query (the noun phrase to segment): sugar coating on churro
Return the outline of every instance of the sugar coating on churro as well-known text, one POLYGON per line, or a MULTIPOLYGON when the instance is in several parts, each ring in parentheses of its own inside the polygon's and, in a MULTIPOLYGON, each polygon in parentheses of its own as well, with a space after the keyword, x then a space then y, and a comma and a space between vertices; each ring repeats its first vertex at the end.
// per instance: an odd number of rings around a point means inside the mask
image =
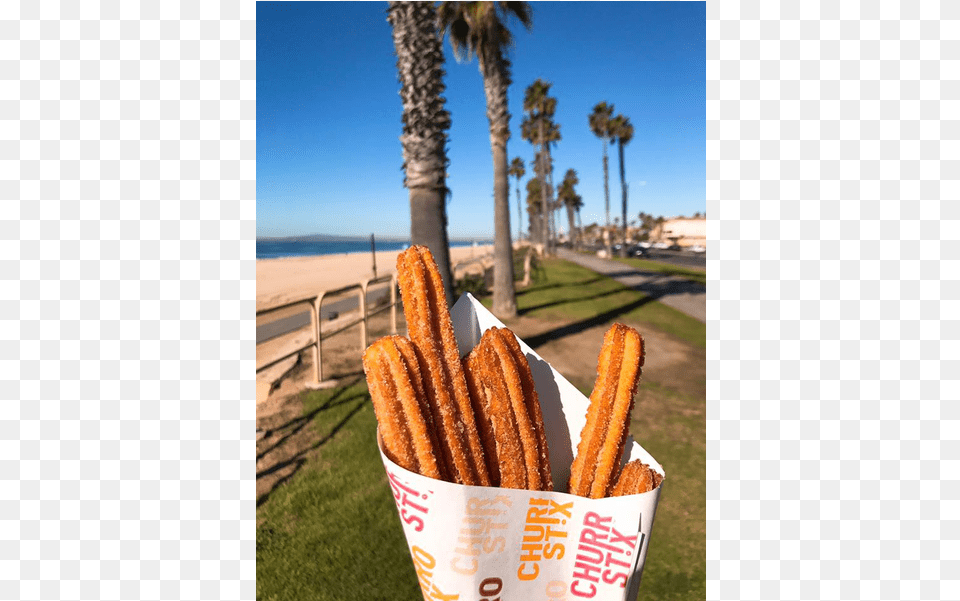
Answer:
POLYGON ((497 467, 500 473, 500 488, 524 489, 528 487, 527 468, 524 462, 523 446, 514 415, 508 387, 502 368, 494 352, 487 343, 481 342, 476 349, 480 378, 483 384, 484 400, 487 406, 487 412, 494 435, 498 462, 497 467))
POLYGON ((486 464, 491 483, 495 487, 500 486, 500 471, 495 435, 486 397, 486 392, 481 379, 482 362, 479 349, 477 347, 461 360, 476 420, 477 427, 483 446, 486 464))
POLYGON ((538 461, 540 476, 540 490, 552 491, 553 487, 549 453, 543 420, 541 407, 529 363, 519 344, 516 335, 507 328, 503 328, 501 337, 513 356, 520 379, 523 397, 526 403, 531 425, 536 439, 539 454, 538 461))
POLYGON ((606 496, 611 484, 614 469, 619 466, 628 432, 629 421, 644 358, 643 339, 635 330, 622 324, 615 324, 606 332, 598 360, 598 375, 587 412, 586 421, 571 469, 569 488, 570 494, 600 498, 606 496))
POLYGON ((528 362, 520 350, 515 336, 509 329, 494 327, 485 331, 478 343, 464 361, 475 402, 483 407, 476 411, 479 429, 488 428, 493 433, 492 442, 495 450, 487 454, 496 458, 496 462, 489 462, 492 480, 500 479, 500 487, 535 490, 552 490, 549 462, 540 408, 528 362))
POLYGON ((629 462, 623 466, 616 483, 612 488, 609 496, 621 496, 645 493, 657 487, 662 476, 657 473, 648 465, 638 459, 629 462))
POLYGON ((399 336, 389 336, 380 339, 367 348, 363 356, 363 363, 385 453, 400 466, 428 477, 440 479, 443 475, 436 458, 436 440, 432 430, 431 418, 426 409, 425 396, 418 364, 410 342, 399 336))
POLYGON ((520 442, 520 453, 525 467, 526 477, 526 488, 530 490, 541 490, 541 476, 539 443, 533 426, 515 358, 504 340, 506 333, 500 329, 495 327, 489 329, 484 335, 488 337, 487 346, 491 367, 497 367, 502 378, 513 419, 520 442))
POLYGON ((438 268, 428 248, 416 245, 401 253, 397 260, 397 271, 409 336, 421 358, 427 397, 439 434, 439 440, 444 462, 448 467, 453 481, 463 484, 489 486, 490 481, 463 370, 438 268))

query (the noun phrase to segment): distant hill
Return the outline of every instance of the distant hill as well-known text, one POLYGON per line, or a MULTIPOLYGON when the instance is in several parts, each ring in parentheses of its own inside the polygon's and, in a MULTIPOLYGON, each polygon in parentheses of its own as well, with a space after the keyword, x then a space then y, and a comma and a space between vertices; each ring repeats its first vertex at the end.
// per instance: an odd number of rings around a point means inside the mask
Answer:
MULTIPOLYGON (((256 237, 257 242, 348 242, 369 241, 369 235, 363 236, 349 236, 325 234, 314 234, 310 235, 282 237, 256 237)), ((488 237, 451 237, 449 242, 469 242, 476 241, 479 243, 492 243, 492 236, 488 237)), ((385 236, 376 236, 376 241, 393 242, 409 242, 409 237, 385 236)))
MULTIPOLYGON (((312 235, 281 237, 258 237, 256 241, 273 242, 346 242, 368 241, 370 236, 348 236, 325 234, 313 234, 312 235)), ((386 241, 403 241, 407 238, 399 237, 376 236, 376 239, 386 241)))

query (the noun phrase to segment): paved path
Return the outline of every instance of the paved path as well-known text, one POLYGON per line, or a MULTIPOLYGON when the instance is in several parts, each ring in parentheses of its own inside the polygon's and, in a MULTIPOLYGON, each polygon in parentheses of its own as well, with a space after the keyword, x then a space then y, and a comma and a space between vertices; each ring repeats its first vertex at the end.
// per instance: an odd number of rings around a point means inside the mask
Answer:
POLYGON ((658 301, 705 323, 706 315, 706 297, 705 286, 678 276, 667 275, 641 270, 613 260, 599 258, 594 255, 582 254, 558 247, 557 252, 559 257, 610 277, 633 289, 646 293, 658 301))

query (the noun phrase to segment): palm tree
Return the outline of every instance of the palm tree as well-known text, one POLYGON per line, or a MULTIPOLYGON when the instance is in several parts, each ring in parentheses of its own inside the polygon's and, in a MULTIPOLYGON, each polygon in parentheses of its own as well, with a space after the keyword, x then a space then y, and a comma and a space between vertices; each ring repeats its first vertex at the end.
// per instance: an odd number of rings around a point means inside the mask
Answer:
POLYGON ((451 271, 445 200, 449 191, 445 183, 447 160, 446 154, 447 130, 450 126, 450 114, 444 107, 445 100, 441 95, 445 88, 442 43, 436 32, 436 13, 432 2, 404 2, 390 1, 386 17, 392 27, 403 111, 403 132, 400 138, 403 150, 404 185, 409 189, 411 222, 411 243, 426 245, 431 251, 438 264, 448 305, 454 301, 453 283, 451 271))
POLYGON ((558 199, 566 209, 568 218, 569 232, 571 244, 574 242, 575 222, 575 212, 578 208, 578 203, 582 204, 581 198, 576 192, 574 186, 579 183, 576 171, 573 169, 568 169, 562 182, 558 190, 558 199))
POLYGON ((546 187, 538 177, 534 177, 529 179, 526 185, 527 195, 527 201, 526 199, 529 227, 530 237, 534 238, 542 233, 543 229, 544 215, 542 200, 543 192, 546 187))
POLYGON ((519 157, 515 157, 512 161, 508 172, 510 176, 517 177, 518 218, 518 240, 522 239, 522 213, 520 189, 519 181, 525 174, 525 166, 523 160, 519 157))
POLYGON ((552 118, 556 110, 556 99, 549 96, 550 83, 539 78, 526 89, 523 108, 527 116, 521 124, 522 137, 532 144, 540 146, 540 152, 544 153, 548 173, 540 175, 546 185, 541 186, 543 219, 541 223, 540 240, 550 252, 548 227, 550 210, 550 202, 548 198, 549 179, 547 176, 552 169, 550 157, 550 144, 560 140, 559 125, 553 122, 552 118))
MULTIPOLYGON (((603 141, 603 164, 606 217, 606 225, 609 229, 610 221, 609 196, 608 173, 608 160, 607 145, 613 136, 610 129, 610 122, 615 106, 604 101, 595 105, 593 111, 588 117, 589 125, 592 132, 603 141)), ((607 242, 607 252, 609 257, 611 241, 608 237, 607 242)))
POLYGON ((544 220, 545 230, 547 236, 546 240, 553 240, 555 230, 554 225, 554 214, 558 204, 553 199, 554 188, 552 179, 553 161, 547 149, 541 149, 536 152, 534 160, 534 172, 536 176, 540 181, 546 184, 538 189, 543 190, 548 201, 547 206, 547 214, 550 216, 544 220))
POLYGON ((627 243, 626 238, 626 223, 627 201, 628 191, 624 171, 624 146, 631 141, 634 133, 634 128, 630 123, 628 118, 622 115, 617 115, 610 123, 611 132, 617 143, 619 148, 620 174, 622 194, 623 234, 623 245, 621 249, 621 254, 625 255, 627 243))
POLYGON ((583 236, 583 228, 580 211, 584 204, 581 196, 578 195, 575 200, 573 204, 576 214, 578 230, 578 247, 582 244, 583 236))
POLYGON ((494 216, 495 222, 493 299, 492 312, 500 318, 511 318, 517 315, 513 278, 513 264, 509 217, 509 187, 506 145, 510 135, 507 91, 510 84, 510 62, 505 55, 505 50, 513 44, 512 35, 504 23, 509 17, 516 17, 528 30, 532 23, 531 11, 527 2, 441 2, 438 11, 438 22, 443 33, 449 32, 450 42, 459 61, 477 56, 480 70, 483 78, 490 132, 494 172, 494 216))

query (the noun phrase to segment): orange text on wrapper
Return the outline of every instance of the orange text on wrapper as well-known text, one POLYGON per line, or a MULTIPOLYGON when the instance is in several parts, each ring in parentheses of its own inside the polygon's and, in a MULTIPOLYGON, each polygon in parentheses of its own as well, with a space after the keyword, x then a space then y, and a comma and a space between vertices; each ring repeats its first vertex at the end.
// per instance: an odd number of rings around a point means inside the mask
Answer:
POLYGON ((411 555, 413 559, 418 580, 425 597, 429 599, 434 599, 438 601, 454 601, 459 599, 459 594, 446 594, 439 590, 435 583, 432 582, 433 571, 436 564, 434 557, 423 549, 415 545, 411 546, 411 555))
POLYGON ((477 556, 489 553, 501 553, 505 546, 505 537, 497 534, 507 529, 507 523, 498 519, 511 505, 510 498, 504 494, 489 499, 469 498, 466 511, 458 536, 458 545, 454 550, 454 555, 451 561, 451 569, 459 574, 472 575, 477 572, 478 566, 477 556))
POLYGON ((620 533, 610 523, 613 517, 604 517, 594 512, 589 512, 585 514, 575 561, 575 566, 570 591, 578 597, 591 598, 597 594, 597 584, 601 582, 622 588, 626 586, 632 561, 630 557, 636 545, 638 535, 626 536, 620 533))
POLYGON ((526 581, 535 580, 539 574, 539 562, 545 559, 560 560, 564 554, 564 541, 567 536, 566 528, 563 528, 571 514, 573 503, 559 504, 551 499, 530 498, 527 512, 521 548, 520 563, 517 573, 519 579, 526 581))

